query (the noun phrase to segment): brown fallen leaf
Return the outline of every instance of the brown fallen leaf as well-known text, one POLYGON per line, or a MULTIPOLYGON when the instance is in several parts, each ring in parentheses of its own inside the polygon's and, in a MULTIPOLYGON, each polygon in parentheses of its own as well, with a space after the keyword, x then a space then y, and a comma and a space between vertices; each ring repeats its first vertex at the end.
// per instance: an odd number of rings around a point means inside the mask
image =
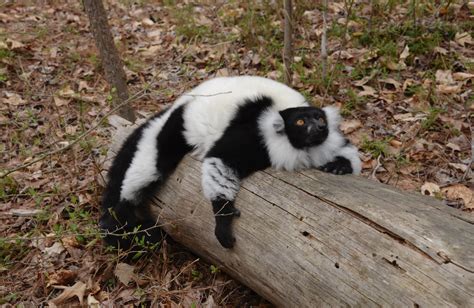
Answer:
POLYGON ((399 71, 404 70, 408 67, 407 66, 403 61, 398 61, 400 62, 396 63, 393 61, 390 60, 386 62, 386 67, 391 70, 394 71, 399 71))
POLYGON ((465 185, 460 184, 456 184, 442 189, 442 192, 444 196, 448 199, 453 200, 462 199, 464 203, 464 207, 468 209, 474 209, 474 198, 472 190, 465 186, 465 185))
POLYGON ((388 143, 391 143, 389 144, 395 148, 399 148, 401 147, 403 143, 402 142, 395 139, 393 139, 388 143))
POLYGON ((442 84, 437 86, 436 91, 441 94, 456 94, 461 92, 461 85, 448 85, 442 84))
POLYGON ((228 69, 226 68, 222 68, 217 71, 215 76, 218 77, 226 77, 230 75, 230 73, 228 69))
POLYGON ((469 33, 467 32, 459 33, 459 32, 455 34, 455 42, 464 47, 466 44, 470 45, 474 45, 474 41, 469 33))
POLYGON ((375 89, 369 86, 364 86, 366 85, 362 86, 363 90, 364 91, 361 91, 356 95, 361 96, 368 96, 377 97, 375 89))
POLYGON ((118 263, 114 271, 115 276, 119 279, 119 281, 126 285, 134 278, 134 266, 124 263, 118 263))
POLYGON ((6 97, 6 99, 4 99, 4 102, 10 105, 15 106, 25 105, 27 103, 19 94, 11 92, 5 91, 4 94, 6 97))
POLYGON ((438 46, 434 48, 434 50, 435 52, 440 54, 442 55, 446 55, 448 54, 448 50, 447 50, 444 48, 438 46))
POLYGON ((462 172, 466 172, 468 167, 467 165, 458 163, 449 163, 449 166, 453 167, 453 168, 462 172))
POLYGON ((341 123, 340 127, 341 131, 345 134, 348 134, 358 129, 358 128, 362 127, 362 124, 360 120, 356 119, 351 119, 353 120, 345 120, 341 123))
POLYGON ((383 79, 379 79, 379 82, 381 82, 392 86, 393 88, 393 90, 398 91, 401 87, 401 83, 392 78, 385 78, 383 79))
POLYGON ((435 194, 440 192, 440 187, 435 183, 429 182, 425 182, 421 187, 421 192, 423 195, 434 196, 435 196, 435 194))
POLYGON ((56 106, 59 107, 66 105, 70 104, 69 103, 69 100, 61 98, 57 96, 53 96, 53 99, 56 106))
POLYGON ((49 280, 47 284, 47 288, 48 287, 52 285, 65 285, 69 284, 75 280, 77 276, 77 272, 65 269, 62 269, 50 275, 49 280))
POLYGON ((69 287, 59 286, 55 288, 65 289, 64 290, 59 296, 47 303, 51 306, 55 307, 55 306, 64 304, 65 302, 74 297, 78 298, 81 305, 82 305, 84 294, 86 290, 86 284, 80 281, 78 281, 72 286, 69 287))
POLYGON ((454 151, 460 152, 461 150, 460 146, 456 144, 449 142, 446 144, 446 148, 447 147, 453 150, 454 151))
POLYGON ((449 70, 437 70, 435 74, 435 78, 437 83, 439 84, 446 85, 450 85, 454 84, 454 80, 452 74, 453 73, 449 70))
POLYGON ((87 298, 87 304, 88 308, 99 308, 100 306, 100 302, 91 294, 89 294, 87 298))
POLYGON ((59 242, 55 242, 52 246, 44 249, 44 253, 49 256, 51 257, 55 257, 61 254, 65 249, 63 245, 59 242))
POLYGON ((66 86, 62 88, 62 89, 58 91, 58 95, 62 97, 69 98, 69 97, 73 97, 76 93, 72 90, 70 85, 66 85, 66 86))
POLYGON ((404 49, 400 55, 400 60, 404 60, 407 59, 410 53, 409 52, 409 48, 407 44, 404 49))
POLYGON ((6 38, 6 43, 10 45, 10 49, 12 50, 19 49, 25 47, 25 44, 22 43, 18 41, 8 38, 7 40, 6 38))
POLYGON ((149 57, 156 56, 162 48, 161 46, 155 45, 153 46, 151 46, 143 50, 141 50, 141 54, 145 57, 149 57))
POLYGON ((452 75, 455 80, 463 80, 472 79, 474 78, 474 74, 462 72, 455 72, 457 73, 453 73, 453 75, 452 75))

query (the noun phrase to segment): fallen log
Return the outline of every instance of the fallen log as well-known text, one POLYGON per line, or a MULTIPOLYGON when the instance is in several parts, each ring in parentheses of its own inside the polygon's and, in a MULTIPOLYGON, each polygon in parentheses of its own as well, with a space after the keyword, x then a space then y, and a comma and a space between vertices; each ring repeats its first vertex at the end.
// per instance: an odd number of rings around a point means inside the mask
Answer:
POLYGON ((183 244, 196 254, 213 263, 275 304, 282 307, 363 306, 436 307, 444 306, 474 307, 474 218, 472 214, 451 209, 435 199, 412 193, 402 192, 388 186, 354 176, 336 176, 313 170, 289 173, 271 170, 256 173, 244 181, 235 205, 241 212, 241 217, 234 220, 233 229, 237 242, 232 250, 222 249, 214 235, 214 220, 210 204, 203 198, 201 186, 201 163, 188 155, 153 200, 152 205, 160 224, 173 239, 183 244))
POLYGON ((450 306, 474 306, 474 219, 463 213, 452 210, 431 198, 397 191, 391 187, 353 176, 336 176, 312 170, 295 173, 280 172, 271 170, 260 172, 245 180, 235 205, 241 212, 241 217, 235 220, 233 228, 237 242, 232 250, 224 250, 213 235, 214 221, 210 204, 201 195, 200 162, 188 156, 153 201, 155 212, 168 234, 197 254, 222 267, 231 275, 277 305, 285 307, 313 307, 325 305, 429 307, 450 306))

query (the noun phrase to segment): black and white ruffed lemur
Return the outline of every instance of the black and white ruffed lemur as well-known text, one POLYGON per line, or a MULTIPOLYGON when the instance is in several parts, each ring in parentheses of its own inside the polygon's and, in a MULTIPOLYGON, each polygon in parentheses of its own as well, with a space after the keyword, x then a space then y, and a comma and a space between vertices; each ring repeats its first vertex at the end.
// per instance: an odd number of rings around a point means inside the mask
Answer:
POLYGON ((106 243, 118 247, 126 248, 133 245, 132 237, 119 235, 136 230, 137 226, 146 231, 139 233, 147 241, 154 243, 161 241, 162 235, 160 228, 152 228, 156 223, 149 211, 148 201, 151 196, 174 170, 185 154, 191 152, 202 161, 202 184, 204 196, 211 202, 216 221, 215 234, 220 244, 226 248, 232 248, 235 241, 231 227, 233 218, 241 214, 233 205, 242 180, 254 172, 270 167, 291 171, 314 167, 335 174, 360 173, 361 167, 358 151, 341 133, 338 127, 340 122, 339 111, 334 107, 312 108, 301 94, 282 83, 259 77, 243 76, 217 78, 206 81, 178 99, 171 107, 152 117, 134 131, 124 143, 114 160, 108 174, 108 182, 103 197, 100 227, 109 233, 105 237, 106 243))

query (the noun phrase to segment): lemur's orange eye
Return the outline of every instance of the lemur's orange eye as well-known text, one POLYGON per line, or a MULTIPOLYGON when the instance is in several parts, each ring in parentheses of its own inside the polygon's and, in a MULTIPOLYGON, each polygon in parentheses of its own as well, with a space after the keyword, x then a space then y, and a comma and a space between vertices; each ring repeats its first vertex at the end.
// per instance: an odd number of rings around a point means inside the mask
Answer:
POLYGON ((306 122, 302 119, 298 119, 295 124, 297 125, 295 126, 303 126, 305 123, 306 122))

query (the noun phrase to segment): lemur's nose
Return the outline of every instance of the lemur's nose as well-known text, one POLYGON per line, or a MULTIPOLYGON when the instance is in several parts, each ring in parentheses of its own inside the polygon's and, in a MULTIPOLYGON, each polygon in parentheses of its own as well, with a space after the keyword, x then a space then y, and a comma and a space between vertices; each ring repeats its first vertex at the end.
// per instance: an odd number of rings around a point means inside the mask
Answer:
POLYGON ((318 130, 324 130, 327 126, 325 121, 320 119, 318 119, 314 122, 316 122, 316 126, 318 130))

